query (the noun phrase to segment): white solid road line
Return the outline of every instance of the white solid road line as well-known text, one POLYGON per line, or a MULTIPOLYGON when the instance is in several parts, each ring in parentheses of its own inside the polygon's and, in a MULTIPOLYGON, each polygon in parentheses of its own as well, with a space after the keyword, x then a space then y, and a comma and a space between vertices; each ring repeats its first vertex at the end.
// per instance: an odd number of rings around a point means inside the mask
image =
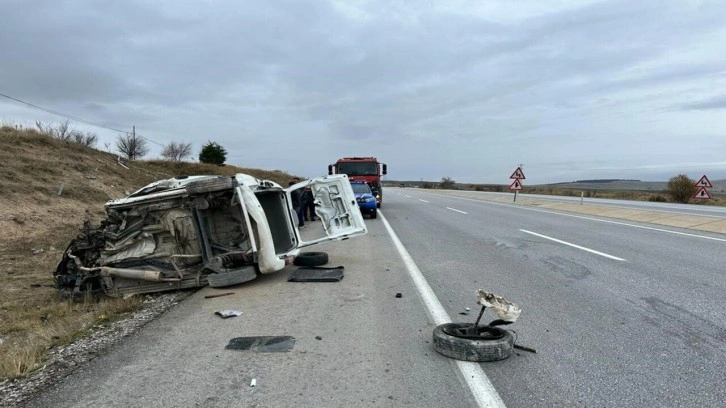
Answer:
POLYGON ((427 203, 429 203, 429 201, 421 199, 419 199, 419 201, 427 203))
POLYGON ((553 241, 559 243, 585 251, 602 256, 608 258, 620 261, 626 261, 625 259, 594 250, 574 244, 537 233, 522 229, 520 231, 539 237, 553 241))
MULTIPOLYGON (((402 259, 423 301, 434 324, 438 325, 451 322, 450 318, 410 255, 401 242, 383 214, 379 210, 379 215, 383 223, 402 259)), ((479 407, 498 407, 505 408, 505 405, 495 388, 478 363, 455 360, 464 380, 472 393, 479 407)))
POLYGON ((460 213, 464 214, 468 214, 468 213, 463 211, 448 207, 446 207, 446 209, 460 213))

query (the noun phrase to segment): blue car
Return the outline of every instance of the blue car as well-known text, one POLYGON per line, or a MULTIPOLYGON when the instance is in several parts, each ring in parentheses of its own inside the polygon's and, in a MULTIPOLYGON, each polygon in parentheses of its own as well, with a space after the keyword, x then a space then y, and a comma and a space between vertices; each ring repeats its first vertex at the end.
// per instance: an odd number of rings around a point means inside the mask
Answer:
POLYGON ((369 186, 363 181, 358 182, 352 181, 351 185, 356 198, 357 203, 360 209, 362 214, 369 214, 371 219, 377 218, 377 202, 369 186))

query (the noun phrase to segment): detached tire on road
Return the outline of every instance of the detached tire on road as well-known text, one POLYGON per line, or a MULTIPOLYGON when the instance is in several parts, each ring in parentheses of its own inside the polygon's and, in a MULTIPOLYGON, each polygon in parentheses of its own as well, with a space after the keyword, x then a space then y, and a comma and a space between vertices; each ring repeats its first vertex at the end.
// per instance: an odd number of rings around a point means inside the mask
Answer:
POLYGON ((207 281, 210 287, 216 288, 230 286, 246 282, 255 279, 257 275, 255 268, 256 267, 251 266, 240 269, 221 273, 212 273, 207 276, 207 281))
POLYGON ((294 264, 300 266, 319 266, 327 264, 329 260, 328 254, 325 252, 302 252, 295 257, 294 264))
POLYGON ((433 332, 433 339, 434 349, 441 354, 459 360, 477 362, 485 362, 502 360, 508 358, 512 352, 514 340, 512 335, 509 331, 495 327, 479 327, 479 335, 469 336, 464 334, 467 328, 472 328, 473 323, 446 323, 436 327, 433 332))

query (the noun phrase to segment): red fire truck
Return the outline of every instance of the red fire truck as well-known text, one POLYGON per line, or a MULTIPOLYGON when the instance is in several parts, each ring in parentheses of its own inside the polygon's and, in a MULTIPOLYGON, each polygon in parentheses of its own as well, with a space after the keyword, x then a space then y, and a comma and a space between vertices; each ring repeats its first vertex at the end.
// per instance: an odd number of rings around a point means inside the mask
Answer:
POLYGON ((378 208, 381 208, 382 196, 381 176, 387 174, 387 165, 378 161, 376 157, 345 157, 337 160, 335 163, 328 166, 328 174, 346 174, 350 181, 365 181, 370 187, 376 199, 378 208))

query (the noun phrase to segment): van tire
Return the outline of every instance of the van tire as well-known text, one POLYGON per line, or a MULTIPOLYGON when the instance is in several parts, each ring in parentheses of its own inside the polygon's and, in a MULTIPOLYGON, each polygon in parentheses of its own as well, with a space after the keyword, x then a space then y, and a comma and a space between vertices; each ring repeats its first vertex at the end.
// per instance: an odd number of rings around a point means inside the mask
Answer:
POLYGON ((194 181, 190 182, 186 187, 187 193, 191 195, 200 194, 216 191, 224 190, 232 188, 232 181, 231 177, 216 177, 218 178, 194 181))
POLYGON ((372 219, 376 219, 377 217, 377 211, 375 208, 374 210, 370 212, 370 218, 372 219))
POLYGON ((328 254, 325 252, 302 252, 296 256, 294 261, 294 265, 303 266, 319 266, 327 264, 329 260, 328 254))
POLYGON ((454 333, 455 329, 464 329, 469 328, 474 325, 471 323, 446 323, 436 327, 433 332, 433 342, 435 351, 445 356, 459 360, 477 362, 485 362, 502 360, 510 357, 513 349, 514 340, 511 332, 497 327, 492 327, 478 328, 487 331, 479 336, 461 336, 454 333))

